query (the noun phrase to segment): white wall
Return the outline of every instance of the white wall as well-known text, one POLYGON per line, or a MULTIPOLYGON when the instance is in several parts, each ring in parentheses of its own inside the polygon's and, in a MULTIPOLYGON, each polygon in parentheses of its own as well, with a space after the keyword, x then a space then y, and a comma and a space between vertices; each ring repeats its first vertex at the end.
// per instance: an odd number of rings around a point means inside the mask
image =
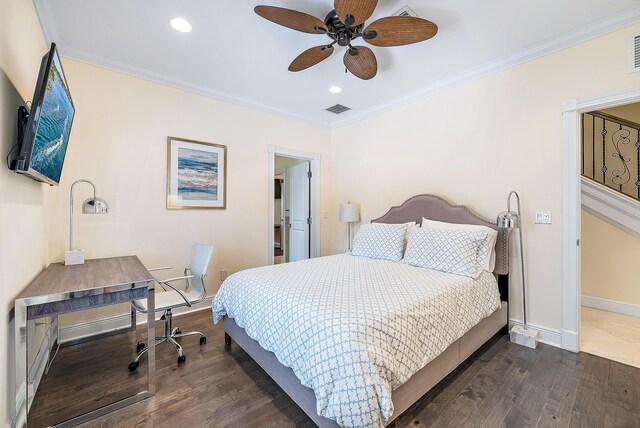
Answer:
MULTIPOLYGON (((329 131, 316 127, 154 83, 63 57, 63 65, 77 110, 60 187, 51 190, 49 249, 52 261, 60 261, 68 244, 69 186, 73 181, 83 178, 95 182, 99 196, 109 201, 110 213, 102 216, 77 215, 75 226, 75 246, 85 249, 86 258, 136 254, 148 267, 171 265, 175 270, 162 275, 181 275, 192 242, 212 243, 215 249, 207 281, 209 294, 213 295, 220 285, 220 269, 228 269, 229 274, 239 270, 268 264, 268 232, 269 144, 305 152, 320 153, 322 175, 321 206, 329 205, 328 184, 330 161, 329 131), (166 210, 167 135, 224 145, 228 147, 227 206, 225 210, 166 210)), ((330 238, 329 224, 323 224, 321 238, 323 254, 328 251, 330 238)), ((76 192, 77 205, 91 194, 90 186, 77 186, 76 192)), ((66 317, 66 325, 79 317, 66 317)))
MULTIPOLYGON (((507 193, 514 188, 522 196, 529 295, 530 322, 552 329, 561 330, 563 207, 563 149, 561 112, 565 101, 640 84, 640 73, 629 74, 629 43, 631 35, 640 32, 640 24, 455 88, 444 91, 427 98, 337 130, 332 134, 333 196, 330 212, 337 212, 337 203, 348 200, 361 203, 363 223, 385 213, 390 206, 398 204, 415 194, 434 193, 460 204, 467 204, 489 220, 505 209, 507 193), (535 209, 547 209, 553 212, 553 225, 533 225, 535 209)), ((333 223, 332 249, 336 252, 345 247, 346 232, 335 216, 329 216, 333 223)), ((517 274, 512 276, 512 317, 521 319, 517 274)))
MULTIPOLYGON (((14 406, 14 354, 13 312, 14 299, 25 286, 43 269, 47 262, 48 186, 14 174, 3 165, 0 168, 0 274, 0 309, 3 321, 0 331, 0 407, 0 426, 6 426, 14 406)), ((42 56, 47 48, 32 3, 27 1, 0 0, 0 157, 3 163, 11 147, 16 141, 17 107, 32 97, 42 56)))

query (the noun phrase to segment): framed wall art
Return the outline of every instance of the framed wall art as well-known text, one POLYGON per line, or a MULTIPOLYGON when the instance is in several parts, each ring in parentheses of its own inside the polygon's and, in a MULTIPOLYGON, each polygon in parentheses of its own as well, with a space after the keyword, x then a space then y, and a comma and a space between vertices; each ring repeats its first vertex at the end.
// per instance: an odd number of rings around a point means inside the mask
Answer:
POLYGON ((226 146, 172 137, 168 137, 167 182, 167 209, 211 208, 226 209, 226 166, 227 150, 226 146))

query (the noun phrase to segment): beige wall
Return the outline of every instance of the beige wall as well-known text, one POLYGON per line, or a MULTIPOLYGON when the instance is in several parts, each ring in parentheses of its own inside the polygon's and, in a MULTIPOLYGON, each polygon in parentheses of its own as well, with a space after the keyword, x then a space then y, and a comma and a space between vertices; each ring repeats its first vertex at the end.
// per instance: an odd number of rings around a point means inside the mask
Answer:
POLYGON ((297 165, 301 163, 306 162, 306 160, 296 159, 297 158, 292 158, 281 156, 275 156, 275 170, 278 171, 278 170, 286 168, 297 165))
POLYGON ((602 112, 628 120, 635 122, 640 124, 640 103, 635 103, 626 105, 607 109, 603 109, 602 112))
MULTIPOLYGON (((331 213, 322 225, 322 255, 346 248, 346 226, 337 221, 338 203, 348 200, 361 203, 363 222, 384 213, 390 207, 417 193, 435 193, 468 205, 490 220, 503 209, 508 191, 517 188, 523 199, 531 322, 554 329, 561 329, 562 233, 562 171, 561 109, 564 101, 640 84, 640 73, 628 74, 628 39, 640 29, 638 25, 441 93, 333 132, 160 85, 69 59, 63 59, 77 111, 61 187, 51 189, 4 171, 0 172, 0 223, 4 232, 0 250, 3 307, 8 315, 14 295, 45 265, 48 253, 52 261, 61 261, 68 240, 68 193, 71 182, 81 177, 95 181, 99 195, 110 201, 111 213, 105 216, 77 216, 76 245, 85 248, 87 258, 137 253, 148 266, 171 264, 178 274, 193 241, 211 242, 216 248, 209 274, 209 293, 214 293, 219 285, 219 269, 226 268, 230 272, 267 263, 268 203, 268 144, 322 154, 321 211, 331 213), (170 135, 228 145, 228 209, 222 210, 169 211, 165 209, 166 175, 166 137, 170 135), (552 209, 555 223, 550 226, 533 225, 534 209, 552 209), (16 239, 19 230, 27 230, 21 241, 16 239)), ((0 65, 23 98, 31 98, 40 58, 46 49, 31 2, 0 0, 0 65)), ((7 81, 0 78, 1 143, 5 153, 11 140, 8 130, 14 118, 11 111, 16 100, 7 81)), ((0 342, 4 348, 0 384, 6 385, 9 348, 6 329, 0 329, 0 342)), ((513 317, 519 318, 517 284, 512 287, 513 317)), ((0 411, 0 424, 8 419, 5 399, 0 411)), ((89 189, 78 187, 78 202, 89 195, 89 189)))
POLYGON ((582 268, 581 279, 583 296, 590 296, 632 304, 640 305, 640 239, 583 210, 582 215, 582 268))
MULTIPOLYGON (((175 270, 162 275, 181 275, 192 242, 212 243, 215 248, 207 282, 209 294, 214 295, 220 284, 220 269, 228 269, 229 274, 242 269, 268 264, 268 225, 273 221, 268 216, 269 156, 268 145, 275 145, 299 151, 321 153, 321 207, 329 205, 328 186, 330 159, 329 131, 316 127, 197 95, 63 57, 63 64, 77 111, 60 187, 51 190, 49 249, 52 261, 61 261, 68 245, 69 187, 73 181, 83 178, 95 182, 99 196, 109 201, 110 213, 101 217, 77 214, 75 225, 75 247, 84 248, 86 258, 136 254, 148 267, 172 265, 175 270), (228 149, 227 206, 226 210, 166 210, 167 135, 226 145, 228 149)), ((321 233, 322 253, 327 254, 331 233, 328 225, 323 223, 321 233)), ((75 191, 77 204, 92 193, 90 186, 78 186, 75 191)), ((65 325, 81 318, 66 317, 65 325)))
MULTIPOLYGON (((0 297, 0 308, 4 322, 0 328, 0 426, 6 426, 14 405, 14 362, 13 305, 15 297, 45 266, 47 259, 48 186, 14 174, 3 165, 0 168, 0 297)), ((16 139, 16 114, 19 105, 32 98, 41 58, 47 48, 31 1, 0 0, 0 149, 2 163, 16 139)))
MULTIPOLYGON (((338 202, 350 200, 361 203, 363 223, 386 212, 388 208, 416 194, 433 193, 444 196, 454 202, 467 204, 488 219, 493 219, 505 206, 508 192, 514 188, 522 196, 528 281, 530 323, 561 330, 563 209, 563 149, 561 111, 565 101, 599 94, 640 84, 640 73, 629 74, 629 42, 631 35, 640 31, 640 24, 631 27, 438 94, 335 131, 332 137, 332 153, 334 182, 331 212, 337 212, 338 202), (553 212, 553 225, 534 225, 535 209, 547 209, 553 212)), ((345 247, 346 226, 337 222, 336 216, 329 216, 333 223, 332 250, 339 251, 345 247)), ((520 319, 518 281, 512 280, 512 317, 520 319)))

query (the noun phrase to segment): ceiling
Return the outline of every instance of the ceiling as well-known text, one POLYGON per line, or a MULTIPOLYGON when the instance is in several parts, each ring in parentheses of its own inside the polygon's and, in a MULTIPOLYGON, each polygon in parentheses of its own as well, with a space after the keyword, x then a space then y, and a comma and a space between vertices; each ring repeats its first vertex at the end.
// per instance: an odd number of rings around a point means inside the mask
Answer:
POLYGON ((300 52, 329 40, 326 36, 301 33, 276 25, 257 16, 252 10, 256 4, 265 4, 300 10, 322 18, 333 8, 333 0, 180 0, 34 0, 47 39, 57 43, 62 54, 214 97, 294 117, 328 127, 341 125, 448 85, 452 85, 582 41, 640 20, 640 8, 637 0, 455 0, 381 0, 371 20, 390 15, 407 5, 421 17, 437 23, 440 31, 435 38, 415 45, 391 48, 372 47, 378 59, 379 73, 373 80, 364 81, 344 72, 342 49, 337 49, 329 59, 306 71, 292 73, 287 70, 289 64, 300 52), (179 33, 169 26, 169 19, 177 16, 185 18, 194 26, 191 33, 179 33), (323 110, 338 102, 353 109, 338 116, 323 110), (344 88, 341 94, 331 94, 328 90, 333 84, 344 88))

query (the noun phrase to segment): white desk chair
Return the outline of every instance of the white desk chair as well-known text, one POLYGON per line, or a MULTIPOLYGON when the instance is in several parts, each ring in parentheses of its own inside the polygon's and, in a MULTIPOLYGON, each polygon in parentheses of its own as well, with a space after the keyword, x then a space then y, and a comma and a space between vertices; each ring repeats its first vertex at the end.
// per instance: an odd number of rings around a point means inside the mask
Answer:
MULTIPOLYGON (((178 327, 172 328, 172 309, 185 306, 189 307, 204 300, 206 295, 204 280, 213 251, 213 246, 194 243, 189 256, 183 276, 164 280, 155 279, 166 292, 155 293, 155 311, 165 312, 161 318, 164 322, 165 331, 163 336, 155 337, 156 345, 167 342, 173 344, 178 353, 178 364, 186 362, 186 357, 181 346, 175 339, 187 336, 196 335, 200 336, 200 345, 206 343, 206 337, 200 332, 182 332, 178 327), (186 281, 186 290, 181 290, 170 283, 177 281, 186 281)), ((129 366, 129 371, 134 372, 139 365, 139 360, 148 349, 142 341, 137 344, 137 355, 135 359, 129 366)), ((132 301, 132 310, 147 314, 147 299, 132 301)), ((171 267, 148 269, 154 271, 171 269, 171 267)))

